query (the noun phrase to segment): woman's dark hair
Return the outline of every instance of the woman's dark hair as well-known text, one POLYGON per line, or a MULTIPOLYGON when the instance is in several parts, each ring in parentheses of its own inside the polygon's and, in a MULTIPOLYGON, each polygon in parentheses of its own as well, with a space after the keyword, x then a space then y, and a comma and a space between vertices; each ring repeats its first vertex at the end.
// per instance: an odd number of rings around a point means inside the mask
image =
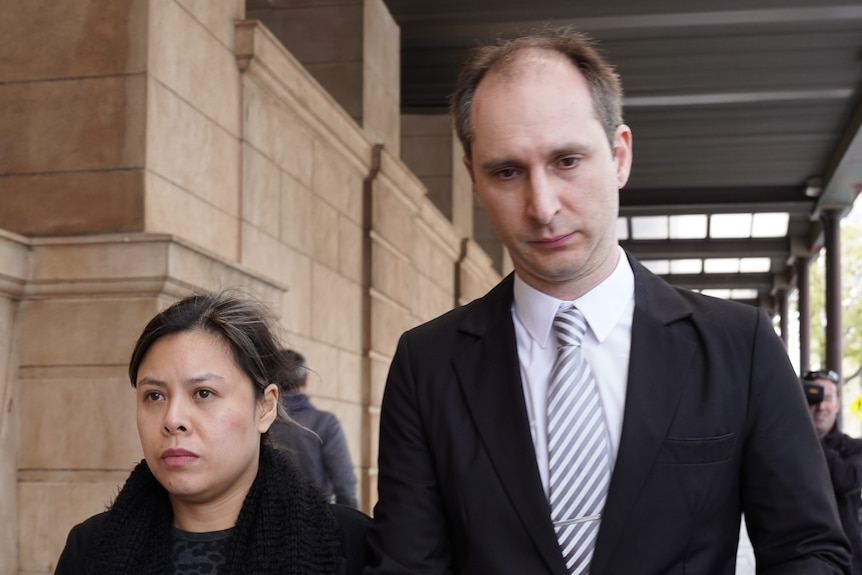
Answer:
POLYGON ((185 332, 198 331, 219 336, 231 349, 235 363, 251 380, 258 398, 262 397, 265 388, 272 383, 277 383, 278 376, 284 369, 284 362, 277 339, 273 333, 271 314, 263 304, 250 298, 230 292, 198 293, 184 298, 159 313, 146 325, 133 350, 129 367, 129 378, 132 386, 136 387, 138 371, 143 360, 152 345, 162 337, 185 332))
POLYGON ((580 71, 590 88, 596 118, 602 123, 609 142, 612 148, 616 128, 622 124, 622 89, 620 80, 613 67, 600 55, 593 40, 585 34, 564 27, 543 30, 537 33, 513 39, 500 39, 497 44, 476 48, 463 67, 456 83, 456 89, 450 100, 450 108, 458 135, 467 158, 471 160, 471 145, 474 138, 470 118, 474 95, 481 81, 487 73, 506 69, 524 50, 537 49, 557 53, 565 57, 580 71))

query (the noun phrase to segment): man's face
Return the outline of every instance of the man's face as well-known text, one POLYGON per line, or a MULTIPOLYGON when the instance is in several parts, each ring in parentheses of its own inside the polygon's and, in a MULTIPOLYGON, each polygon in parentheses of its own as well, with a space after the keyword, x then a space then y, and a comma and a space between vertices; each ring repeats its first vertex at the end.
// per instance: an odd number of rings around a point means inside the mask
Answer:
POLYGON ((814 382, 824 387, 824 397, 822 402, 818 404, 809 406, 809 407, 816 430, 821 437, 825 436, 834 426, 840 407, 837 395, 837 386, 829 379, 822 378, 814 380, 814 382))
POLYGON ((624 125, 616 129, 612 149, 602 125, 596 117, 588 85, 578 70, 562 55, 540 49, 530 49, 518 55, 516 60, 501 71, 491 71, 483 78, 476 91, 471 112, 471 123, 473 131, 472 158, 464 160, 473 177, 475 193, 497 234, 509 250, 516 271, 531 286, 562 299, 575 299, 599 283, 613 271, 618 259, 616 229, 619 203, 618 190, 627 182, 631 161, 631 131, 624 125))

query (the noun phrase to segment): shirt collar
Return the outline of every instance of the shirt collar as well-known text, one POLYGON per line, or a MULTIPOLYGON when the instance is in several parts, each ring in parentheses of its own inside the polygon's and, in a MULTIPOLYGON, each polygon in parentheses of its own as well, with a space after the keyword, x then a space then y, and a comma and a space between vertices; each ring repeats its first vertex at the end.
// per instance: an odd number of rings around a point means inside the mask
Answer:
MULTIPOLYGON (((620 256, 613 272, 603 281, 587 293, 572 302, 583 314, 591 331, 599 342, 604 341, 619 321, 621 315, 627 306, 623 303, 630 300, 634 293, 634 276, 628 259, 623 249, 618 246, 620 256)), ((552 331, 554 317, 560 305, 563 301, 531 287, 516 274, 514 281, 514 310, 522 324, 530 335, 542 348, 546 347, 552 331)))

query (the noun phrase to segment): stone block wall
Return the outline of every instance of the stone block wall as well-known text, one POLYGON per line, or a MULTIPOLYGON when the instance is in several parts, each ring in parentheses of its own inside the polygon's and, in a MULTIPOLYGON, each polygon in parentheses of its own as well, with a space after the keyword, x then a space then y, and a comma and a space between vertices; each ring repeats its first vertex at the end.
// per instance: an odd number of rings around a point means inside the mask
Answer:
POLYGON ((0 573, 15 573, 18 541, 18 488, 17 484, 19 447, 18 442, 19 411, 17 390, 18 354, 17 331, 19 312, 19 303, 28 276, 29 256, 29 243, 27 238, 0 230, 0 573))
POLYGON ((247 18, 261 21, 320 84, 362 128, 370 142, 382 144, 393 154, 398 155, 400 124, 400 86, 399 29, 382 0, 334 0, 303 2, 271 2, 267 0, 249 0, 247 18))
POLYGON ((51 573, 69 528, 88 516, 104 510, 131 469, 142 456, 135 425, 135 397, 126 372, 131 349, 143 326, 156 312, 191 290, 237 287, 277 309, 285 288, 175 236, 142 233, 34 238, 27 243, 27 275, 18 299, 13 347, 16 365, 11 375, 17 426, 17 491, 18 569, 23 573, 51 573))
MULTIPOLYGON (((105 508, 141 454, 134 423, 134 397, 126 376, 128 357, 138 333, 154 313, 191 290, 239 286, 268 303, 279 316, 282 340, 305 354, 314 373, 308 390, 316 404, 340 417, 359 478, 361 506, 370 513, 376 498, 377 427, 380 401, 391 356, 402 331, 483 293, 500 278, 483 251, 428 199, 426 187, 399 158, 397 121, 388 128, 395 136, 375 137, 345 109, 263 23, 246 20, 242 0, 77 0, 62 5, 36 0, 15 4, 0 19, 0 51, 11 56, 0 60, 0 133, 23 134, 17 141, 0 140, 0 573, 51 573, 70 526, 105 508), (26 58, 27 41, 35 57, 26 58)), ((362 27, 376 30, 374 38, 363 32, 363 54, 374 54, 377 79, 389 92, 397 81, 398 60, 378 55, 397 51, 397 29, 378 1, 363 4, 362 27)), ((382 114, 394 105, 386 99, 378 103, 382 114)))
POLYGON ((38 0, 5 6, 0 22, 0 131, 0 174, 3 178, 0 228, 28 235, 138 231, 143 229, 145 143, 147 44, 147 2, 143 0, 98 0, 69 2, 62 11, 47 0, 38 0))

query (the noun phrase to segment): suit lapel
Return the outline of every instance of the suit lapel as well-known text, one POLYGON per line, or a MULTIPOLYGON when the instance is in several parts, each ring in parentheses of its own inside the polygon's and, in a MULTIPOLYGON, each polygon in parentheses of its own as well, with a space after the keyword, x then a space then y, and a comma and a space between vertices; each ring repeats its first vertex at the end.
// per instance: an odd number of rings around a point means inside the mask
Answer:
POLYGON ((623 547, 624 542, 620 540, 630 510, 635 505, 654 460, 661 446, 678 403, 696 347, 694 342, 681 336, 674 328, 673 323, 690 315, 688 307, 672 288, 650 273, 637 262, 632 260, 632 267, 635 273, 635 310, 633 319, 631 349, 624 419, 620 445, 605 507, 591 570, 593 574, 611 573, 608 567, 616 551, 623 547))
MULTIPOLYGON (((552 573, 565 574, 566 570, 549 517, 549 509, 535 461, 535 455, 523 393, 511 312, 513 279, 510 275, 486 296, 461 325, 462 353, 454 359, 454 366, 473 421, 512 505, 552 573)), ((696 347, 695 343, 678 333, 673 324, 690 316, 690 309, 673 289, 632 259, 635 278, 635 306, 625 412, 620 444, 591 569, 594 575, 609 574, 615 552, 622 547, 621 537, 631 508, 635 505, 675 411, 696 347)))
POLYGON ((513 279, 511 275, 484 298, 482 303, 463 322, 460 335, 464 341, 462 353, 453 361, 466 402, 475 426, 496 471, 499 480, 509 496, 509 500, 548 566, 550 572, 564 574, 566 570, 549 517, 549 509, 538 472, 524 397, 511 312, 513 279))

